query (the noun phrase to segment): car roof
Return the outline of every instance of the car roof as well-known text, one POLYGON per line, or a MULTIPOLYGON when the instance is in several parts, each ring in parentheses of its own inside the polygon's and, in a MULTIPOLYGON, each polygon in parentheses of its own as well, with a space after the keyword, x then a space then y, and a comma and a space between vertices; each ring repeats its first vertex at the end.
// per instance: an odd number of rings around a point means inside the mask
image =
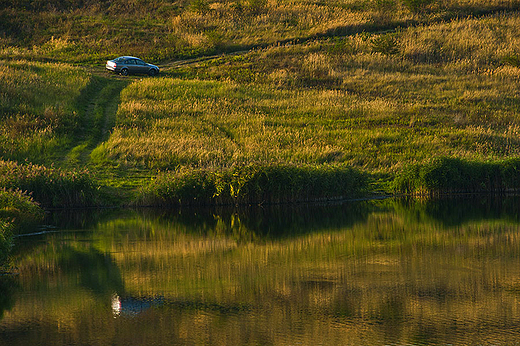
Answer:
POLYGON ((121 56, 115 59, 134 59, 143 60, 141 59, 136 57, 130 56, 121 56))

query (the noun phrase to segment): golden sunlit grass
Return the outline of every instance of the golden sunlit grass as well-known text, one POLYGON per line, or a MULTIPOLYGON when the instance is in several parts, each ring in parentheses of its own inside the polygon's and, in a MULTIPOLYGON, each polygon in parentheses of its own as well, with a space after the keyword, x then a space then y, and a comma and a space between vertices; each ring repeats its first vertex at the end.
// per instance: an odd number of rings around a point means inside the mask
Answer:
POLYGON ((477 19, 462 19, 447 23, 408 28, 394 33, 374 35, 359 34, 341 39, 318 40, 304 44, 275 47, 259 50, 240 56, 215 59, 198 66, 169 71, 164 78, 136 80, 123 91, 116 125, 109 139, 93 152, 94 161, 147 169, 175 170, 188 167, 201 169, 220 170, 243 165, 270 165, 275 164, 348 166, 392 177, 410 165, 427 162, 433 157, 453 157, 474 161, 495 161, 520 155, 518 136, 520 121, 518 114, 520 69, 506 57, 516 56, 520 37, 517 30, 520 20, 517 14, 500 14, 477 19))
POLYGON ((97 152, 107 160, 132 166, 174 168, 178 165, 204 168, 227 167, 240 163, 265 162, 281 162, 299 164, 346 164, 377 172, 394 173, 412 163, 424 161, 434 155, 479 160, 491 160, 520 155, 517 136, 520 123, 518 116, 520 70, 503 62, 501 57, 515 53, 513 48, 520 43, 520 37, 515 30, 520 21, 517 16, 498 16, 480 20, 472 19, 420 29, 412 28, 396 34, 399 54, 386 55, 373 51, 373 39, 358 35, 338 42, 320 41, 300 46, 271 48, 240 57, 208 64, 188 72, 193 79, 171 77, 136 81, 123 92, 117 124, 111 137, 97 152), (421 49, 431 61, 436 55, 425 48, 427 43, 448 54, 428 63, 419 58, 421 49), (252 69, 246 76, 240 76, 241 65, 252 69), (446 33, 436 37, 436 44, 430 43, 436 30, 446 33), (467 43, 472 29, 478 39, 467 43), (472 27, 491 28, 489 32, 472 27), (493 57, 489 47, 496 47, 493 57))
POLYGON ((7 35, 0 40, 0 57, 14 56, 38 59, 45 57, 62 61, 100 62, 110 56, 126 54, 140 56, 155 61, 181 57, 202 55, 246 48, 257 45, 263 46, 279 42, 316 36, 356 33, 452 19, 460 16, 477 15, 519 8, 517 0, 458 0, 454 1, 434 0, 377 0, 361 1, 355 0, 318 2, 306 0, 277 1, 259 0, 191 0, 142 2, 125 0, 97 3, 72 2, 68 4, 21 3, 13 0, 6 0, 0 12, 0 27, 7 35))

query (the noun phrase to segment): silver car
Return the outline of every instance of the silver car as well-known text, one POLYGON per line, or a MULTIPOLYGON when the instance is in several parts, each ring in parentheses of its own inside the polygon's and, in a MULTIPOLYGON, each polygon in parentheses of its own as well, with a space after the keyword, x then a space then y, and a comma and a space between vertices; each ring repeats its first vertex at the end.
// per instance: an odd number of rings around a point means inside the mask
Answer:
POLYGON ((128 56, 122 56, 115 59, 107 61, 106 65, 106 69, 115 72, 119 73, 125 76, 131 74, 147 74, 151 76, 156 76, 159 72, 159 67, 145 62, 139 58, 128 56))

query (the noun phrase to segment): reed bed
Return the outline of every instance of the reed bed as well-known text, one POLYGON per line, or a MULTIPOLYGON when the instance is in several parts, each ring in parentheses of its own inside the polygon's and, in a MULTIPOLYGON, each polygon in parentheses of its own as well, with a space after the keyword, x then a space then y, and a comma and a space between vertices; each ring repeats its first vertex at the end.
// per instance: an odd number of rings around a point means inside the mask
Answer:
POLYGON ((39 222, 43 221, 43 211, 30 195, 18 189, 9 189, 2 188, 0 191, 0 273, 8 268, 6 268, 12 244, 12 238, 14 234, 19 233, 26 229, 29 229, 39 222))
POLYGON ((487 192, 502 193, 510 190, 517 191, 520 185, 520 158, 510 158, 494 162, 484 162, 468 161, 456 158, 439 157, 422 164, 413 165, 398 175, 394 181, 394 186, 395 190, 401 193, 427 195, 435 195, 457 193, 480 192, 487 192))
POLYGON ((8 189, 2 188, 0 191, 0 214, 2 218, 11 219, 11 221, 19 222, 29 220, 41 220, 43 217, 43 211, 30 195, 23 191, 18 189, 8 189), (18 215, 23 215, 24 220, 18 220, 18 215))
POLYGON ((316 167, 304 166, 274 165, 265 166, 257 165, 251 165, 218 171, 210 170, 183 170, 179 172, 159 175, 152 183, 145 187, 140 198, 140 203, 148 205, 204 205, 281 203, 351 198, 358 196, 367 186, 367 177, 358 171, 344 167, 320 166, 316 167))
POLYGON ((12 234, 13 224, 5 219, 0 219, 0 271, 3 271, 7 263, 8 257, 11 250, 12 244, 12 234))
POLYGON ((32 164, 21 164, 11 161, 0 160, 0 188, 20 190, 28 193, 39 203, 45 207, 79 207, 97 205, 99 202, 99 197, 98 188, 87 171, 67 171, 62 169, 32 164))

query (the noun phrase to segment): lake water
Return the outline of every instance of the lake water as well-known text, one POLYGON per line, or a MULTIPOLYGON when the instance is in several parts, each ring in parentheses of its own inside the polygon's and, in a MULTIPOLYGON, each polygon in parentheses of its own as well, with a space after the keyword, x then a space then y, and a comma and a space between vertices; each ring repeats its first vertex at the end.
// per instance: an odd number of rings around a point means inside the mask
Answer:
POLYGON ((310 345, 520 345, 520 198, 482 198, 454 199, 433 202, 397 200, 354 202, 336 205, 231 209, 90 211, 70 213, 54 212, 45 233, 18 238, 14 254, 15 275, 0 277, 0 345, 147 345, 310 345))

